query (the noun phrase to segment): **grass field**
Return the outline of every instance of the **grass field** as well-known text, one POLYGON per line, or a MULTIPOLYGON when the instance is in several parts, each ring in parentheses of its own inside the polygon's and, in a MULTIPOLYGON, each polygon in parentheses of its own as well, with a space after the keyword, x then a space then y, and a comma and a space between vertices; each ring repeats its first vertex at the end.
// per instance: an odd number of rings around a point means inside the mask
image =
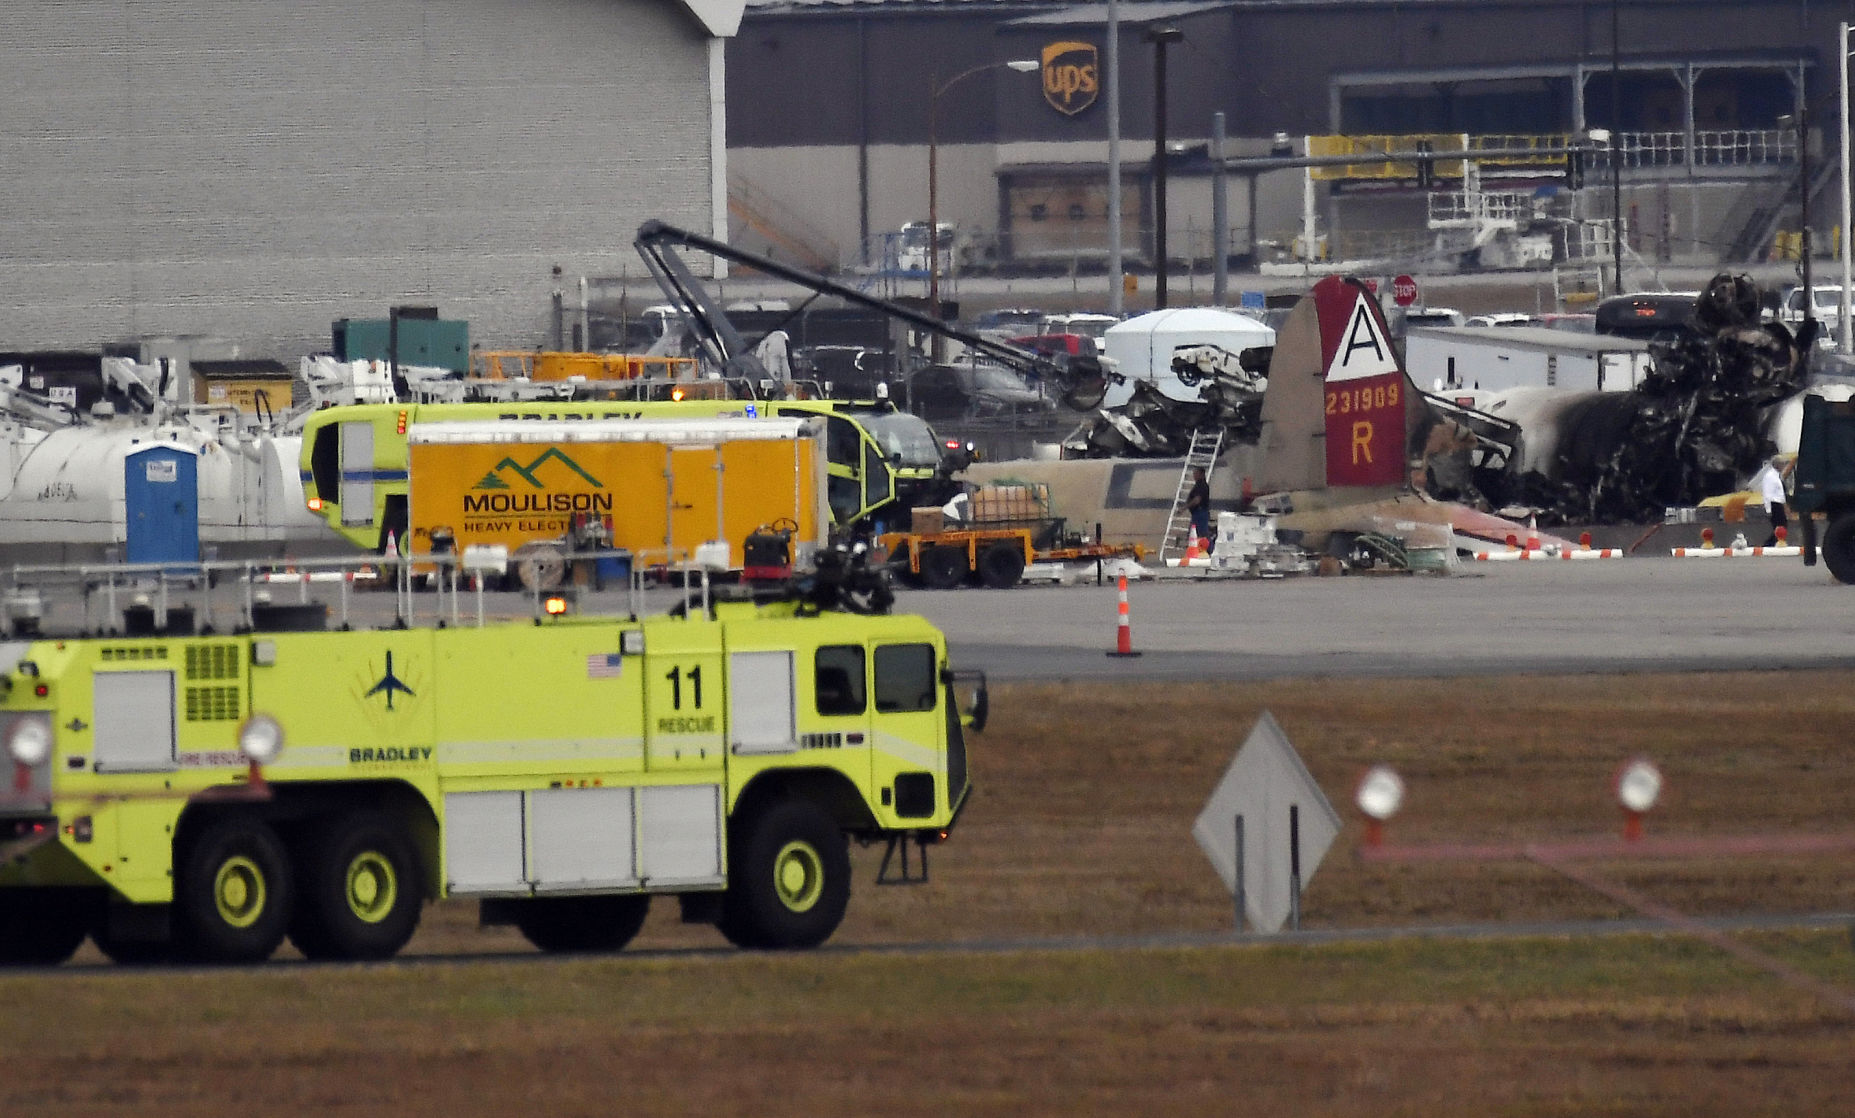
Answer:
MULTIPOLYGON (((1619 829, 1609 782, 1620 760, 1647 753, 1663 767, 1669 790, 1648 823, 1650 834, 1815 833, 1855 829, 1855 767, 1845 737, 1855 711, 1855 672, 1650 676, 994 688, 995 722, 974 749, 976 798, 924 887, 874 888, 875 851, 859 851, 851 913, 829 949, 808 955, 739 955, 661 903, 629 955, 543 959, 505 929, 478 929, 467 903, 432 907, 404 965, 174 972, 109 968, 89 948, 65 972, 0 974, 8 1070, 0 1082, 0 1114, 824 1114, 1227 1113, 1261 1108, 1292 1114, 1843 1114, 1855 1082, 1855 1021, 1845 1009, 1705 943, 1679 935, 1418 940, 1304 946, 1246 943, 1108 950, 1023 946, 1028 939, 1228 932, 1231 902, 1190 837, 1190 823, 1260 709, 1272 710, 1349 825, 1305 891, 1305 928, 1620 918, 1634 913, 1546 869, 1520 864, 1388 866, 1359 863, 1349 789, 1367 764, 1394 763, 1411 788, 1392 841, 1552 839, 1619 829), (1000 943, 1003 950, 853 953, 851 945, 1000 943)), ((1846 856, 1601 864, 1594 870, 1689 915, 1855 911, 1846 856)), ((1855 957, 1846 929, 1741 934, 1740 941, 1825 984, 1855 993, 1855 957)))

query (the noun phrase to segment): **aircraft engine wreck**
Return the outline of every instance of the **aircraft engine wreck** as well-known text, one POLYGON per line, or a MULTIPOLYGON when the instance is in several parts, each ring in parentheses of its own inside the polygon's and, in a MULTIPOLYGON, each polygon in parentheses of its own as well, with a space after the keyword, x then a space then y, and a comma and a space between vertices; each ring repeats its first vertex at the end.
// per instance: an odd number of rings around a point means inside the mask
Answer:
MULTIPOLYGON (((1534 404, 1532 415, 1508 414, 1520 422, 1527 448, 1511 493, 1487 495, 1505 504, 1538 507, 1542 521, 1616 523, 1657 520, 1668 506, 1693 504, 1709 495, 1736 488, 1774 449, 1765 429, 1768 408, 1802 389, 1816 322, 1808 323, 1797 337, 1782 323, 1761 323, 1757 289, 1747 277, 1722 274, 1710 282, 1696 305, 1694 334, 1651 345, 1652 371, 1634 391, 1620 393, 1562 393, 1555 406, 1534 404)), ((1504 410, 1498 401, 1488 409, 1498 414, 1504 410)))

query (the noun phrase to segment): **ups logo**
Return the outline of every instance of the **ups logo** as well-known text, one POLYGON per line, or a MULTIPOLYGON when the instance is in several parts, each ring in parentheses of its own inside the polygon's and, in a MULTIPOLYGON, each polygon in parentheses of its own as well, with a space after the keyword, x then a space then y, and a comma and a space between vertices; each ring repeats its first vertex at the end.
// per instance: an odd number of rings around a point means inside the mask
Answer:
POLYGON ((1098 51, 1095 45, 1086 42, 1065 41, 1047 44, 1041 51, 1043 92, 1047 102, 1059 112, 1073 116, 1089 108, 1096 101, 1099 85, 1098 51))

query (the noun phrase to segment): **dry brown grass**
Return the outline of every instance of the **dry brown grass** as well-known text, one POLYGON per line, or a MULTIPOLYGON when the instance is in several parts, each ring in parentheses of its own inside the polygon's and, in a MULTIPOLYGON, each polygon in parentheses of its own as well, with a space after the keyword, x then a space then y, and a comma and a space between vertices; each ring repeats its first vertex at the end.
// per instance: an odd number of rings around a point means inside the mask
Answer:
MULTIPOLYGON (((1704 944, 1676 936, 953 954, 760 956, 702 952, 569 960, 458 961, 407 968, 313 968, 197 975, 121 971, 0 977, 0 1044, 14 1056, 0 1094, 0 1113, 213 1114, 247 1104, 264 1113, 604 1113, 913 1114, 1227 1113, 1240 1107, 1298 1114, 1839 1114, 1855 1082, 1849 1016, 1704 944)), ((1850 830, 1855 791, 1845 728, 1855 722, 1855 673, 1718 675, 995 688, 995 723, 973 750, 978 794, 923 888, 873 889, 875 851, 859 852, 857 889, 836 945, 1227 931, 1231 903, 1189 835, 1191 822, 1260 709, 1272 711, 1349 824, 1305 894, 1308 928, 1616 917, 1631 913, 1546 871, 1521 865, 1371 867, 1348 856, 1359 830, 1345 801, 1359 772, 1375 761, 1396 764, 1412 790, 1392 837, 1408 842, 1614 833, 1610 778, 1621 759, 1646 753, 1662 764, 1670 789, 1649 823, 1652 834, 1850 830)), ((1846 858, 1799 858, 1606 865, 1604 872, 1690 914, 1855 911, 1846 858)), ((526 951, 511 931, 475 929, 471 905, 431 909, 411 955, 526 951)), ((1847 936, 1799 932, 1756 936, 1758 947, 1819 978, 1855 991, 1847 936)), ((674 905, 658 904, 638 948, 719 948, 713 929, 677 925, 674 905)))

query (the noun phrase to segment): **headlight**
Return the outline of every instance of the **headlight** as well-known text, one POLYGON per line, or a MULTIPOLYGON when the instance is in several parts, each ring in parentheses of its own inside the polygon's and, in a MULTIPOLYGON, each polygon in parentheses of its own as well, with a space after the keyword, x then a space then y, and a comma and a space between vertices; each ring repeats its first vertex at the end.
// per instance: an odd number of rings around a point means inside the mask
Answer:
POLYGON ((42 718, 28 716, 17 719, 6 734, 7 751, 17 763, 30 767, 43 763, 50 755, 52 744, 52 736, 49 723, 42 718))
POLYGON ((270 716, 262 713, 253 715, 241 725, 238 738, 239 748, 249 760, 260 763, 268 763, 275 760, 283 748, 284 734, 280 724, 270 716))

